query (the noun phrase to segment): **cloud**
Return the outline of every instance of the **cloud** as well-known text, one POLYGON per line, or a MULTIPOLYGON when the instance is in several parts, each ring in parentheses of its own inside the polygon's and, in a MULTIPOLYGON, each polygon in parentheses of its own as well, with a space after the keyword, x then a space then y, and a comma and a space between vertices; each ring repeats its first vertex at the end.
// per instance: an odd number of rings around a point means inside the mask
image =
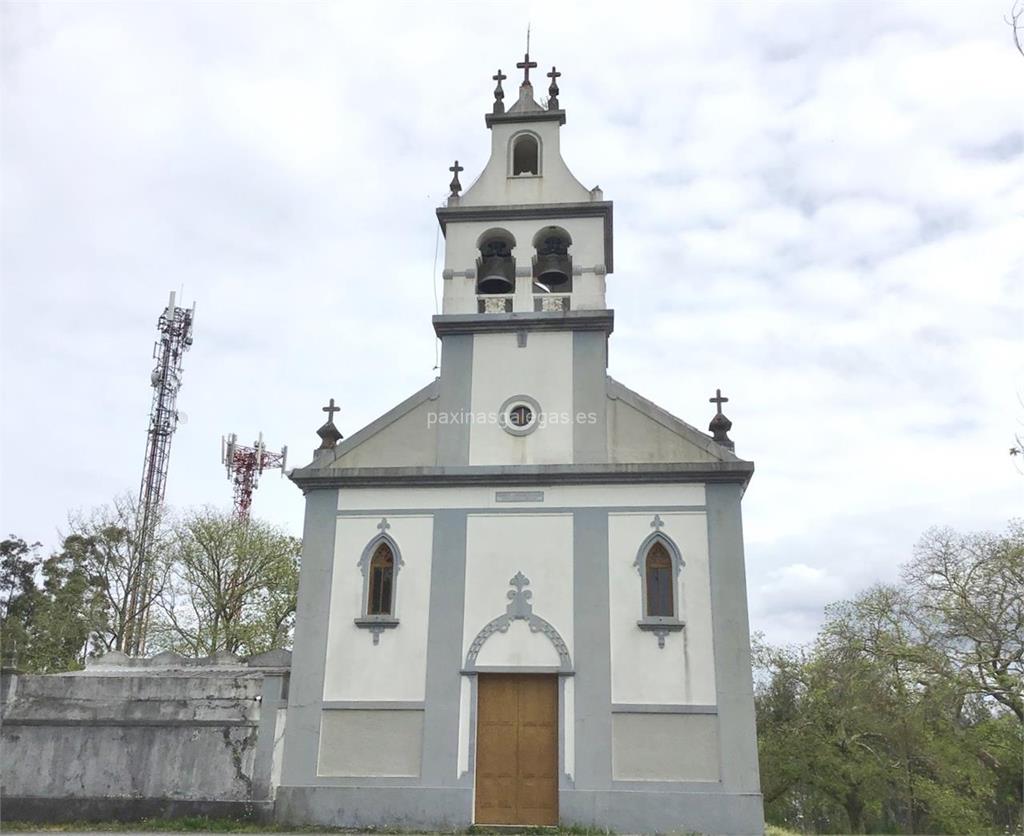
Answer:
MULTIPOLYGON (((744 505, 752 623, 773 639, 807 638, 823 602, 890 574, 930 524, 998 528, 1019 505, 1021 482, 1004 453, 1022 412, 1014 394, 1023 390, 1020 218, 1024 211, 1024 129, 1009 92, 1021 66, 1002 20, 1003 2, 970 5, 817 3, 717 4, 588 4, 584 34, 578 5, 545 2, 504 9, 500 27, 486 4, 304 4, 299 12, 273 4, 10 4, 4 9, 2 175, 2 526, 50 545, 67 509, 98 504, 136 486, 141 472, 155 319, 171 288, 197 301, 196 342, 188 355, 180 406, 191 418, 175 437, 167 499, 176 506, 231 500, 217 457, 221 433, 289 445, 294 463, 308 458, 327 397, 336 397, 347 436, 429 381, 435 373, 433 256, 441 240, 434 219, 457 156, 470 183, 490 151, 484 119, 497 62, 509 72, 533 20, 533 55, 562 69, 563 155, 579 178, 616 201, 617 272, 607 282, 616 320, 609 372, 699 427, 711 418, 707 397, 720 385, 726 392, 739 451, 759 465, 744 505)), ((256 494, 256 512, 299 532, 303 499, 289 482, 270 476, 256 494)))

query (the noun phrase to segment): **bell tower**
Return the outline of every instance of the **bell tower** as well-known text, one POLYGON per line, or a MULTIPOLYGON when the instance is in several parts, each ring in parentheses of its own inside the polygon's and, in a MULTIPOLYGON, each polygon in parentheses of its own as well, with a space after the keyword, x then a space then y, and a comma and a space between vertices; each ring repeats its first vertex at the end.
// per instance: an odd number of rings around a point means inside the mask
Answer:
POLYGON ((484 118, 491 135, 491 157, 470 187, 463 190, 459 174, 465 170, 455 161, 450 196, 436 214, 445 236, 442 314, 434 318, 435 331, 442 341, 441 398, 469 384, 469 391, 454 399, 469 407, 471 425, 468 431, 441 432, 438 464, 565 464, 607 461, 603 404, 608 337, 613 328, 613 312, 606 307, 606 277, 613 269, 612 206, 598 187, 588 189, 571 173, 560 153, 560 132, 567 116, 560 103, 557 68, 548 71, 548 96, 543 105, 536 101, 530 72, 539 66, 527 54, 516 66, 523 74, 516 101, 506 109, 503 82, 509 77, 498 69, 492 109, 484 118), (516 416, 528 422, 522 426, 508 425, 516 416))

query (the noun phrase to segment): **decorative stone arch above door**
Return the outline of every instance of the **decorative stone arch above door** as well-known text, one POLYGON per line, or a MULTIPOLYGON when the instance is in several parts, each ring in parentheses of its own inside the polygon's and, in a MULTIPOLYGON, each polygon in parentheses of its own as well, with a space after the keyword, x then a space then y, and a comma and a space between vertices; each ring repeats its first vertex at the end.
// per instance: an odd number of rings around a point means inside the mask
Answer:
POLYGON ((546 636, 559 655, 559 674, 569 674, 573 672, 572 660, 565 642, 555 627, 546 620, 533 612, 532 591, 526 589, 530 581, 521 571, 508 581, 513 588, 506 593, 509 600, 505 613, 495 618, 482 628, 472 642, 467 653, 464 666, 464 673, 475 673, 477 659, 487 640, 496 633, 507 633, 514 620, 526 621, 531 633, 541 633, 546 636))

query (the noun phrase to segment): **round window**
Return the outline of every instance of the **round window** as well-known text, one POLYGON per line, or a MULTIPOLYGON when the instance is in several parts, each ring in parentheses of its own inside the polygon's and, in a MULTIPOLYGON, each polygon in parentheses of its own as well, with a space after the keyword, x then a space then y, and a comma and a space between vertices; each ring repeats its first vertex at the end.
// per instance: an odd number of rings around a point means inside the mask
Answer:
POLYGON ((540 411, 539 405, 534 399, 524 395, 519 395, 508 399, 503 403, 499 415, 500 426, 507 432, 513 435, 522 436, 530 433, 537 428, 540 411))

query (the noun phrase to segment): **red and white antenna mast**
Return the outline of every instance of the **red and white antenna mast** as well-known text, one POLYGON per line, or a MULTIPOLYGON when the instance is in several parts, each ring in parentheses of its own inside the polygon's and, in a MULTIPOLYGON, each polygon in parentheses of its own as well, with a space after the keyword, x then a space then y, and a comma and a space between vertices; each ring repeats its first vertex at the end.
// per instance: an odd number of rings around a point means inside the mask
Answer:
POLYGON ((283 447, 280 453, 267 452, 261 433, 252 448, 237 444, 237 435, 233 433, 222 438, 221 459, 226 468, 228 478, 233 481, 234 491, 234 513, 240 519, 247 520, 250 515, 253 492, 258 486, 259 478, 265 470, 280 468, 283 476, 287 460, 287 446, 283 447))
POLYGON ((192 344, 195 309, 178 307, 175 302, 176 294, 171 291, 168 304, 157 321, 159 336, 153 351, 155 365, 150 378, 153 395, 138 505, 137 564, 129 590, 129 603, 123 640, 123 651, 131 655, 140 655, 144 653, 154 581, 152 550, 156 528, 164 501, 172 437, 182 416, 176 408, 176 398, 182 384, 184 354, 192 344))

